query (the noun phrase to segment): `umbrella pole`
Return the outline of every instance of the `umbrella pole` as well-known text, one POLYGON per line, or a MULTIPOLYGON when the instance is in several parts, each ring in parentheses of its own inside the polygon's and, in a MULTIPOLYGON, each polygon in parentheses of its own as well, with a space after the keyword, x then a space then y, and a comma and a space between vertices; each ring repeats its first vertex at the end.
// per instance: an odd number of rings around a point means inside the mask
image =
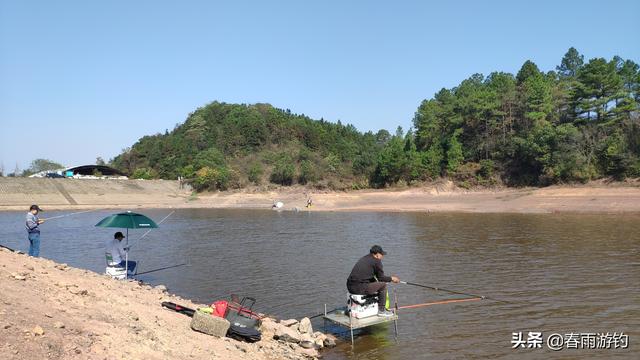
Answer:
MULTIPOLYGON (((128 249, 125 253, 125 279, 128 279, 128 249)), ((126 235, 127 242, 126 244, 128 248, 129 237, 128 232, 128 227, 126 230, 126 235)))

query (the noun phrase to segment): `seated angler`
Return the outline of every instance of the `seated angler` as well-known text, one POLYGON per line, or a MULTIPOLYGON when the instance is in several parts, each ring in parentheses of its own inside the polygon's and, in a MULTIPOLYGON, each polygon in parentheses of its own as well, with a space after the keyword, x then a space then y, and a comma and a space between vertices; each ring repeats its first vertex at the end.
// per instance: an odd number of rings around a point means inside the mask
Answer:
POLYGON ((110 260, 108 266, 120 267, 124 268, 126 266, 129 273, 133 273, 136 267, 136 262, 130 260, 126 261, 126 256, 128 248, 123 247, 122 241, 125 237, 122 232, 116 232, 113 239, 107 240, 106 245, 106 253, 111 255, 111 262, 110 260))
POLYGON ((369 254, 359 259, 353 268, 347 282, 347 289, 351 294, 362 295, 370 295, 377 294, 378 300, 378 316, 388 317, 394 314, 385 308, 386 300, 386 286, 388 282, 400 283, 400 279, 395 276, 385 276, 383 269, 382 260, 386 253, 379 245, 374 245, 370 250, 369 254))

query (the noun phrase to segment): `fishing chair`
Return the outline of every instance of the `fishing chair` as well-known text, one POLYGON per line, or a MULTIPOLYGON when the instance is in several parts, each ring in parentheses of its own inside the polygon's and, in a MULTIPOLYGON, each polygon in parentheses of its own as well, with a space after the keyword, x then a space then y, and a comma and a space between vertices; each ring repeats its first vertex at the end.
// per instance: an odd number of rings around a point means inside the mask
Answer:
POLYGON ((378 298, 377 294, 363 295, 352 294, 350 293, 349 295, 348 304, 355 303, 359 305, 365 305, 373 303, 377 304, 378 298))
POLYGON ((105 251, 106 267, 105 274, 110 276, 115 279, 122 280, 127 277, 127 269, 119 264, 113 265, 113 257, 111 253, 105 251))
POLYGON ((353 294, 349 293, 347 303, 347 308, 351 316, 358 318, 363 318, 377 315, 378 311, 378 297, 376 294, 366 295, 361 295, 353 294))

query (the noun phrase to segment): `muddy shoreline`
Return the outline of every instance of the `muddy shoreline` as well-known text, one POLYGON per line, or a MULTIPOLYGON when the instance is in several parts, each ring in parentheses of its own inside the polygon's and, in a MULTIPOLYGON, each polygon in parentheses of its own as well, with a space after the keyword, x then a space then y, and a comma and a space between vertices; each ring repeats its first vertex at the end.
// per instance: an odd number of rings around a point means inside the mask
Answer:
POLYGON ((180 188, 176 182, 164 180, 141 181, 135 180, 20 179, 0 178, 0 211, 25 211, 31 203, 37 203, 46 210, 129 209, 167 208, 270 209, 276 201, 284 204, 280 210, 297 211, 368 211, 411 212, 509 213, 640 213, 640 180, 621 183, 596 182, 585 185, 569 185, 540 188, 504 188, 469 190, 458 188, 451 182, 445 181, 439 183, 402 189, 362 190, 343 192, 313 190, 299 186, 275 188, 254 188, 232 191, 193 194, 190 190, 180 188), (306 207, 308 198, 312 198, 312 207, 306 207))

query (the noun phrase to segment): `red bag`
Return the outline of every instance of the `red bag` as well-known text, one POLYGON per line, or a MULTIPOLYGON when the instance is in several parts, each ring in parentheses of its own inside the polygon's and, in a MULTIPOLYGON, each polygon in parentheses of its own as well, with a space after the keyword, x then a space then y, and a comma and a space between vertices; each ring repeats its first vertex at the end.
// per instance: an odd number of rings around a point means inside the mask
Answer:
POLYGON ((214 312, 211 314, 214 316, 225 318, 228 307, 228 301, 222 300, 218 300, 213 303, 211 307, 214 308, 214 312))

